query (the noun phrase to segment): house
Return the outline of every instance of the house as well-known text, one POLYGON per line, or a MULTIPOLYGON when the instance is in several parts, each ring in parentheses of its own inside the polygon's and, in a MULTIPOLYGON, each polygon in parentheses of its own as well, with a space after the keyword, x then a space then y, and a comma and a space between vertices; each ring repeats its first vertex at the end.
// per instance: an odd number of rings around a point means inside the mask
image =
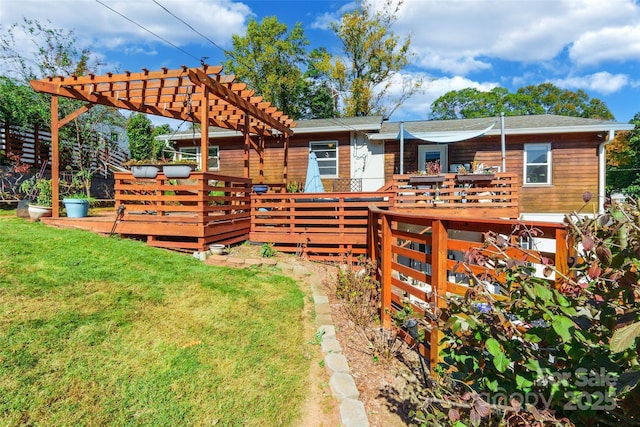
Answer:
MULTIPOLYGON (((352 190, 374 191, 393 180, 394 175, 423 170, 427 161, 439 160, 444 172, 456 172, 457 166, 483 165, 494 170, 516 174, 520 182, 519 211, 522 217, 544 220, 560 220, 564 214, 582 208, 584 191, 591 192, 596 207, 602 209, 605 198, 605 145, 614 139, 616 132, 632 130, 633 125, 601 120, 552 115, 531 115, 436 121, 388 122, 378 116, 298 121, 288 145, 287 181, 305 182, 309 150, 315 152, 318 159, 325 191, 344 191, 345 185, 352 190)), ((222 174, 237 175, 244 165, 243 139, 239 132, 210 128, 209 168, 222 174)), ((261 142, 264 147, 263 165, 257 155, 249 159, 249 176, 256 182, 280 182, 285 164, 281 139, 276 135, 261 142)), ((171 142, 180 156, 199 155, 199 133, 183 132, 159 137, 171 142)))

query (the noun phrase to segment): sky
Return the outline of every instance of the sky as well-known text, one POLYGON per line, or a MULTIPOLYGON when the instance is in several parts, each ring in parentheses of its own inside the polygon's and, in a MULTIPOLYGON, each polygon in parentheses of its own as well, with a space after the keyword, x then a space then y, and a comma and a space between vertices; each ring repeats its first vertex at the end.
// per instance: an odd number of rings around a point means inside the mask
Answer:
MULTIPOLYGON (((422 91, 406 101, 389 119, 394 120, 428 120, 430 104, 446 92, 471 87, 485 92, 499 85, 513 92, 521 87, 549 82, 561 88, 576 91, 582 89, 591 97, 604 101, 618 122, 628 122, 640 110, 640 0, 404 0, 391 31, 401 37, 411 37, 411 63, 393 81, 392 92, 397 91, 404 79, 420 77, 424 82, 422 91)), ((0 0, 0 30, 4 35, 12 24, 22 22, 23 18, 36 20, 50 27, 74 31, 79 47, 87 48, 101 60, 103 72, 132 71, 199 66, 202 60, 211 65, 219 65, 225 60, 224 51, 232 49, 232 34, 244 34, 249 19, 260 21, 267 16, 274 16, 290 28, 300 21, 310 42, 309 49, 324 47, 333 55, 341 55, 341 44, 328 25, 356 6, 356 2, 327 0, 247 1, 209 0, 0 0)), ((15 30, 17 48, 26 55, 35 48, 25 34, 15 30)), ((384 0, 369 0, 378 7, 384 7, 384 0)))

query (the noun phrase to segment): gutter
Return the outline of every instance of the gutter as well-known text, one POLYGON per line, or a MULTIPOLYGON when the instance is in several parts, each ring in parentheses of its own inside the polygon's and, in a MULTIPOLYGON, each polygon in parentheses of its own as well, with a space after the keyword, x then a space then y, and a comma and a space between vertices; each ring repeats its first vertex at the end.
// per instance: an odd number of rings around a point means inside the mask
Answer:
POLYGON ((598 165, 598 209, 600 214, 604 213, 604 203, 606 199, 606 146, 614 140, 615 134, 614 130, 610 128, 607 140, 606 140, 599 144, 598 149, 599 164, 598 165))

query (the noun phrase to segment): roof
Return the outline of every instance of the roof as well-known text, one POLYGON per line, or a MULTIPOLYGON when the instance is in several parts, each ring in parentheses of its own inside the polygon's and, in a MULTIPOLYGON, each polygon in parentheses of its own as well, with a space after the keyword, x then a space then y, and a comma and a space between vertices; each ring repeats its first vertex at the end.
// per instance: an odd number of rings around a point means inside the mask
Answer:
MULTIPOLYGON (((604 120, 546 114, 542 115, 504 116, 504 127, 506 135, 586 132, 619 131, 634 129, 633 125, 604 120)), ((482 135, 501 135, 500 117, 486 117, 482 118, 446 120, 412 121, 402 122, 405 131, 419 138, 426 137, 430 134, 455 133, 464 133, 483 130, 495 123, 493 127, 482 135)), ((401 122, 384 122, 379 133, 368 134, 370 140, 389 140, 398 138, 401 122)))
MULTIPOLYGON (((547 115, 504 116, 505 135, 566 133, 579 132, 602 132, 632 130, 634 125, 605 120, 593 119, 545 114, 547 115)), ((397 140, 399 135, 400 122, 391 122, 383 121, 383 116, 367 116, 363 117, 337 118, 302 120, 296 122, 296 126, 293 130, 294 135, 309 134, 317 134, 354 131, 366 133, 370 140, 397 140)), ((501 135, 500 122, 500 117, 485 117, 470 119, 410 121, 402 122, 405 130, 405 138, 409 139, 413 137, 427 139, 431 137, 449 137, 453 138, 457 135, 464 139, 469 135, 478 136, 480 132, 487 130, 481 135, 501 135), (492 125, 491 129, 485 130, 492 125)), ((186 131, 168 135, 162 135, 157 138, 175 140, 199 138, 199 132, 186 131)), ((217 138, 241 136, 241 133, 218 128, 209 128, 209 138, 217 138)))
MULTIPOLYGON (((366 116, 364 117, 336 118, 319 119, 301 120, 296 122, 296 126, 293 130, 293 135, 328 133, 353 131, 356 132, 380 132, 383 124, 383 116, 366 116)), ((158 139, 181 140, 199 138, 200 132, 185 131, 172 134, 158 136, 158 139)), ((216 128, 209 128, 209 138, 238 137, 242 135, 240 132, 230 131, 226 129, 216 128)))
POLYGON ((37 91, 102 105, 192 122, 208 121, 208 125, 238 131, 245 131, 248 124, 248 131, 256 134, 269 135, 276 132, 292 134, 291 127, 295 126, 294 121, 248 88, 246 84, 235 80, 235 75, 222 75, 222 67, 204 65, 199 68, 183 67, 174 71, 163 68, 159 71, 151 71, 144 69, 141 73, 108 74, 100 76, 91 74, 86 76, 52 77, 31 81, 31 86, 37 91))

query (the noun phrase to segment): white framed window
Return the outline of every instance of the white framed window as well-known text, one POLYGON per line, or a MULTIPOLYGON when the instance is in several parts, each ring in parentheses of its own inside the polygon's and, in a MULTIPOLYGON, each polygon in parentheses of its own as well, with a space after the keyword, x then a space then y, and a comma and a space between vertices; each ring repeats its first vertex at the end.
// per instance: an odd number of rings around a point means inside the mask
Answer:
MULTIPOLYGON (((194 160, 198 162, 198 169, 202 170, 200 151, 200 146, 191 146, 189 147, 180 147, 179 149, 177 158, 180 159, 190 160, 194 160)), ((219 146, 209 146, 208 151, 208 170, 211 171, 212 170, 216 171, 220 169, 219 164, 219 146)))
POLYGON ((315 153, 317 158, 321 177, 330 177, 334 178, 338 177, 338 141, 314 141, 310 143, 310 151, 315 153))
POLYGON ((524 170, 523 174, 524 178, 524 185, 551 185, 552 158, 551 143, 537 143, 535 144, 524 144, 524 170))

